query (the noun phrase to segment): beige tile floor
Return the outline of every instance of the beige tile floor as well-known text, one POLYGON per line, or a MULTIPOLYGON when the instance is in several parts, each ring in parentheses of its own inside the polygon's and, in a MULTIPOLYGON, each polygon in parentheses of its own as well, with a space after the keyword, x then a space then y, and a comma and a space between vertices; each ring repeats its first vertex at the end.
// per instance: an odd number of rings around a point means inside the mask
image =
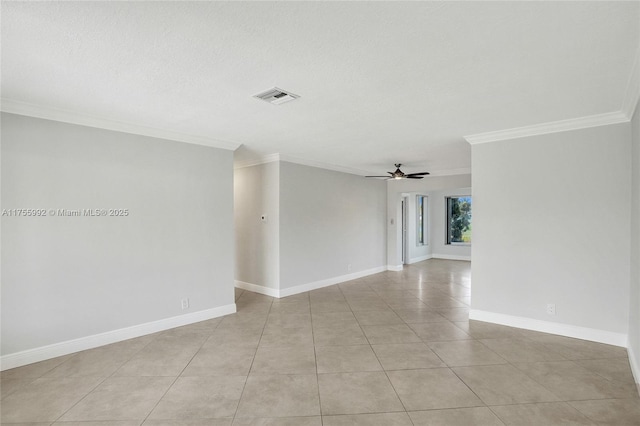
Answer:
POLYGON ((448 425, 640 425, 640 402, 624 348, 467 320, 470 291, 470 263, 431 259, 405 268, 403 272, 386 272, 279 300, 237 290, 237 314, 1 372, 1 422, 107 426, 151 425, 158 426, 199 425, 230 426, 448 425))

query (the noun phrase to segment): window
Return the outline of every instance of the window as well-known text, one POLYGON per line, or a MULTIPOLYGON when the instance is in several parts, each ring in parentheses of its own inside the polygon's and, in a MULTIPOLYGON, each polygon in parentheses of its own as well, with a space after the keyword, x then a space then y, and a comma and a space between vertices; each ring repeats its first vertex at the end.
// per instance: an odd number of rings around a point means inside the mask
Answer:
POLYGON ((423 245, 428 245, 427 234, 427 197, 423 195, 417 195, 416 199, 417 209, 416 221, 417 235, 416 241, 418 246, 423 245))
POLYGON ((471 196, 459 196, 455 197, 446 197, 447 215, 447 244, 471 244, 472 220, 472 200, 471 196))

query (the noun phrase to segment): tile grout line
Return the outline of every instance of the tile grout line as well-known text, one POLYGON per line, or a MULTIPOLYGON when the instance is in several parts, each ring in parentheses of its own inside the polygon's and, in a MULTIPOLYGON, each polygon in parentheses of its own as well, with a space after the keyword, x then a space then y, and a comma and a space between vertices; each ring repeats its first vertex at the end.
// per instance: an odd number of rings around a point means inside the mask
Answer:
MULTIPOLYGON (((17 377, 14 379, 24 380, 32 379, 27 382, 21 385, 9 393, 0 398, 0 401, 3 400, 15 392, 26 386, 33 384, 36 380, 44 378, 47 379, 44 376, 72 359, 76 356, 83 351, 80 351, 70 355, 68 359, 57 364, 48 369, 38 376, 36 377, 17 377)), ((2 374, 14 369, 11 369, 0 372, 0 386, 1 388, 2 374)), ((16 367, 16 369, 29 366, 34 364, 27 364, 26 366, 16 367)), ((39 362, 45 362, 50 360, 44 360, 39 362)), ((9 378, 5 378, 4 380, 11 379, 9 378)))
MULTIPOLYGON (((56 423, 70 411, 84 400, 98 388, 102 384, 108 379, 112 377, 121 367, 132 359, 138 353, 148 346, 153 341, 157 338, 157 336, 152 339, 145 345, 135 352, 125 361, 109 375, 103 377, 97 376, 99 378, 103 378, 100 381, 75 403, 73 404, 59 416, 54 420, 50 423, 52 424, 56 423)), ((30 383, 34 382, 40 378, 44 378, 43 376, 49 373, 55 369, 76 357, 79 354, 87 351, 81 351, 74 354, 67 360, 46 371, 43 375, 35 379, 30 383)), ((91 378, 96 376, 80 376, 79 378, 91 378)), ((70 378, 68 377, 62 377, 65 378, 70 378)), ((97 348, 92 348, 91 350, 97 348)))
MULTIPOLYGON (((263 337, 266 326, 269 319, 269 315, 271 314, 271 310, 273 306, 273 302, 274 298, 270 297, 270 301, 269 308, 267 311, 265 322, 260 333, 260 337, 256 346, 256 350, 248 370, 244 385, 239 397, 237 405, 231 423, 232 424, 234 423, 238 413, 240 406, 251 372, 258 351, 260 347, 260 343, 263 337)), ((244 291, 241 296, 245 294, 244 291)))
MULTIPOLYGON (((166 390, 146 416, 140 424, 140 425, 144 424, 163 399, 178 380, 189 365, 202 348, 208 339, 219 326, 222 321, 220 320, 213 329, 211 334, 204 340, 198 349, 194 353, 187 363, 185 365, 180 372, 175 378, 172 383, 168 386, 166 390)), ((165 377, 163 376, 148 376, 151 377, 165 377)))
MULTIPOLYGON (((157 337, 157 336, 152 339, 145 345, 131 355, 132 356, 119 365, 111 374, 104 377, 90 390, 81 398, 77 402, 71 406, 55 420, 50 424, 53 424, 59 421, 65 415, 80 403, 97 389, 101 385, 107 380, 113 376, 121 367, 132 359, 141 351, 154 341, 157 337)), ((68 360, 60 364, 47 372, 46 374, 52 371, 56 368, 72 359, 76 356, 81 352, 87 352, 85 351, 80 351, 68 360)), ((94 376, 80 376, 83 377, 96 377, 94 376)), ((138 423, 142 425, 142 422, 138 423)), ((96 348, 92 348, 91 350, 96 348)))
POLYGON ((318 367, 317 354, 315 341, 315 337, 313 325, 313 314, 311 308, 311 299, 310 292, 307 292, 309 300, 309 312, 311 324, 312 344, 313 344, 316 375, 316 382, 317 388, 320 418, 321 426, 325 425, 324 424, 324 416, 322 410, 322 400, 320 395, 320 391, 318 367))
MULTIPOLYGON (((406 415, 409 419, 412 424, 414 423, 408 413, 407 409, 404 403, 397 392, 390 378, 389 377, 387 372, 380 361, 369 340, 356 316, 356 321, 361 331, 368 343, 369 348, 373 353, 376 358, 390 385, 393 390, 396 397, 402 406, 406 415)), ((339 288, 342 293, 344 298, 344 293, 340 287, 339 288)), ((352 312, 353 315, 353 311, 352 312)))
MULTIPOLYGON (((1 405, 1 401, 8 397, 15 392, 26 386, 30 385, 41 377, 34 378, 32 377, 25 377, 24 379, 18 378, 15 379, 22 380, 28 380, 28 382, 23 384, 12 390, 12 391, 0 398, 0 407, 1 405)), ((1 382, 3 381, 0 377, 0 390, 2 387, 1 382)), ((3 380, 7 380, 9 379, 5 379, 3 380)))
POLYGON ((98 387, 105 381, 110 377, 109 376, 105 377, 104 377, 81 398, 75 403, 54 420, 51 424, 58 422, 61 418, 76 406, 95 390, 98 387))
MULTIPOLYGON (((146 344, 139 349, 139 350, 132 354, 132 356, 118 366, 108 377, 108 378, 112 378, 124 365, 132 360, 137 355, 154 342, 159 336, 162 332, 156 332, 154 337, 146 344)), ((140 336, 143 337, 145 336, 140 336)))

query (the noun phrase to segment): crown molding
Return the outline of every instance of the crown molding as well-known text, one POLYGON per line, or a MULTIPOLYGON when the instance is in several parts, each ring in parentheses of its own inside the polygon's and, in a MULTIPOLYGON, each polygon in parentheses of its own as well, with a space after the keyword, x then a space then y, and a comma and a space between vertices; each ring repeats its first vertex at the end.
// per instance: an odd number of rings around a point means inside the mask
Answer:
POLYGON ((621 110, 625 114, 629 121, 632 120, 636 108, 640 99, 640 47, 636 53, 631 75, 628 82, 625 93, 625 96, 621 110))
POLYGON ((516 128, 465 136, 463 137, 469 144, 473 145, 533 136, 588 128, 627 122, 630 120, 625 113, 621 111, 617 112, 588 116, 565 120, 544 123, 516 128))
POLYGON ((55 108, 36 105, 5 98, 0 98, 0 110, 4 112, 67 123, 114 131, 140 135, 192 144, 200 145, 234 151, 242 144, 213 139, 200 136, 185 134, 165 129, 155 128, 131 123, 123 122, 55 108))
POLYGON ((462 175, 471 174, 471 168, 460 168, 456 169, 451 169, 441 170, 431 171, 429 176, 434 177, 447 176, 462 175))
POLYGON ((297 164, 345 173, 362 176, 374 173, 373 172, 325 163, 313 160, 309 160, 291 156, 290 156, 277 153, 266 155, 257 159, 236 162, 234 165, 234 169, 239 169, 264 164, 276 161, 283 161, 297 164))
POLYGON ((280 161, 280 154, 276 153, 277 154, 271 154, 255 159, 240 161, 234 162, 234 169, 239 169, 269 163, 277 161, 280 161))
POLYGON ((374 172, 354 168, 346 167, 318 161, 305 159, 300 158, 281 154, 280 157, 280 161, 284 161, 301 165, 329 170, 362 176, 368 175, 374 172))

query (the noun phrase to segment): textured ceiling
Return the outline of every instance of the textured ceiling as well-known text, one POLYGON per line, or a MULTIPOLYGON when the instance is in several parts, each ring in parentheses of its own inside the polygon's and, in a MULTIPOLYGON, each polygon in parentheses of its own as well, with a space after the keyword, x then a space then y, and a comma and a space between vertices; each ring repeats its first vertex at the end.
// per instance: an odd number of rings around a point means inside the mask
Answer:
POLYGON ((462 136, 612 112, 621 110, 639 43, 639 2, 391 2, 2 2, 2 103, 18 102, 29 106, 185 134, 223 146, 227 143, 243 144, 236 152, 237 161, 244 162, 271 154, 377 173, 388 171, 395 162, 405 163, 404 172, 428 170, 441 174, 470 169, 470 148, 462 136), (301 96, 299 100, 274 107, 251 96, 276 85, 301 96))

